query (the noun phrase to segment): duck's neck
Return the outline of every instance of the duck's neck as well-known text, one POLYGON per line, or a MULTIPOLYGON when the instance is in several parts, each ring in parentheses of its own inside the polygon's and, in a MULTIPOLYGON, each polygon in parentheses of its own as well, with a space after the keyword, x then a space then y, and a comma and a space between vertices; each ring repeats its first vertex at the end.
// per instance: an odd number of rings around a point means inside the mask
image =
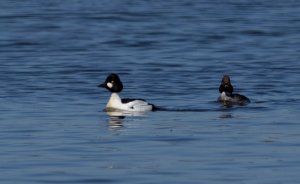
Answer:
POLYGON ((106 108, 117 108, 122 105, 121 99, 119 95, 119 93, 112 93, 110 98, 106 106, 106 108))

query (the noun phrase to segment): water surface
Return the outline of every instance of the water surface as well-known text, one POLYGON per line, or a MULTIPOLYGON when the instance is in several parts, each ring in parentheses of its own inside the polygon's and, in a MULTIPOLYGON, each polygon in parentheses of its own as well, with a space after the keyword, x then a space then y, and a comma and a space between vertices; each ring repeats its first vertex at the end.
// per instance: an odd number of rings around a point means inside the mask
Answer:
POLYGON ((224 1, 220 2, 202 1, 109 1, 39 1, 31 0, 19 2, 4 0, 0 2, 0 105, 0 181, 6 183, 192 183, 298 183, 300 164, 300 132, 299 117, 300 66, 299 62, 300 28, 299 1, 224 1), (184 111, 164 111, 150 112, 139 116, 111 117, 103 110, 110 94, 106 91, 96 87, 112 72, 118 73, 123 81, 124 89, 121 96, 141 98, 164 108, 184 111), (236 91, 249 97, 252 101, 249 105, 226 108, 216 102, 220 80, 224 74, 229 74, 236 91))

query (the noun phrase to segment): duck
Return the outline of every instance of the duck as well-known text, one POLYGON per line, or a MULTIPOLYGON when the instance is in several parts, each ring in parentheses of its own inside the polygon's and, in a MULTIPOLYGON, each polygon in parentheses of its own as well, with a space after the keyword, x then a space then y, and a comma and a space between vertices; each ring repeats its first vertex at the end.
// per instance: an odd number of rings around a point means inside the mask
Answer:
POLYGON ((111 92, 111 95, 106 105, 105 109, 107 112, 118 111, 137 112, 156 111, 158 108, 154 105, 150 103, 143 99, 122 98, 120 97, 120 93, 123 89, 123 84, 118 75, 114 73, 110 73, 112 74, 109 74, 104 82, 98 86, 106 89, 111 92))
POLYGON ((243 95, 237 93, 233 93, 234 91, 234 89, 231 83, 231 81, 229 75, 224 75, 221 81, 221 83, 219 87, 220 97, 219 95, 218 101, 225 105, 232 105, 236 104, 241 105, 245 105, 249 103, 250 103, 250 99, 247 97, 243 95))

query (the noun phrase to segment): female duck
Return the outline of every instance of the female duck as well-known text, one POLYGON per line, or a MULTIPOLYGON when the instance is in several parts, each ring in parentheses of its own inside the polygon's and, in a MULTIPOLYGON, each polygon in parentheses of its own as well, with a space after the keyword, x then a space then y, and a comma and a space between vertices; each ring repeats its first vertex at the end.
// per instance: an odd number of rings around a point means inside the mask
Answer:
POLYGON ((231 105, 236 104, 241 105, 245 105, 250 102, 249 98, 246 97, 246 96, 238 94, 235 94, 233 93, 234 89, 232 85, 231 86, 230 78, 228 75, 224 75, 221 82, 219 89, 219 91, 221 94, 217 100, 225 105, 231 105))
POLYGON ((123 85, 118 75, 113 73, 109 75, 108 76, 104 83, 99 85, 98 87, 102 87, 107 89, 108 90, 112 93, 110 98, 106 106, 106 111, 127 111, 134 112, 153 111, 157 109, 154 105, 149 103, 142 99, 121 99, 119 95, 123 88, 123 85))

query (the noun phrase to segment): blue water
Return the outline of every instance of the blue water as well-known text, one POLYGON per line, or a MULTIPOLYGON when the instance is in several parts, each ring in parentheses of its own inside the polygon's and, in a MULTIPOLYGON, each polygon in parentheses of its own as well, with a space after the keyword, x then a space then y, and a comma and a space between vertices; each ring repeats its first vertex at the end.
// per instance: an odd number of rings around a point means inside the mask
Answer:
POLYGON ((20 183, 131 183, 300 183, 300 94, 300 2, 292 0, 282 1, 277 0, 255 1, 251 0, 225 1, 193 0, 175 1, 87 0, 43 1, 31 0, 21 1, 1 0, 0 5, 0 149, 0 182, 5 184, 20 183), (143 98, 158 106, 177 111, 163 111, 151 112, 138 116, 127 116, 123 118, 115 118, 103 111, 110 94, 105 90, 96 87, 112 72, 119 73, 124 85, 123 97, 143 98), (229 74, 236 91, 250 98, 250 105, 225 108, 216 102, 220 82, 223 74, 229 74))

